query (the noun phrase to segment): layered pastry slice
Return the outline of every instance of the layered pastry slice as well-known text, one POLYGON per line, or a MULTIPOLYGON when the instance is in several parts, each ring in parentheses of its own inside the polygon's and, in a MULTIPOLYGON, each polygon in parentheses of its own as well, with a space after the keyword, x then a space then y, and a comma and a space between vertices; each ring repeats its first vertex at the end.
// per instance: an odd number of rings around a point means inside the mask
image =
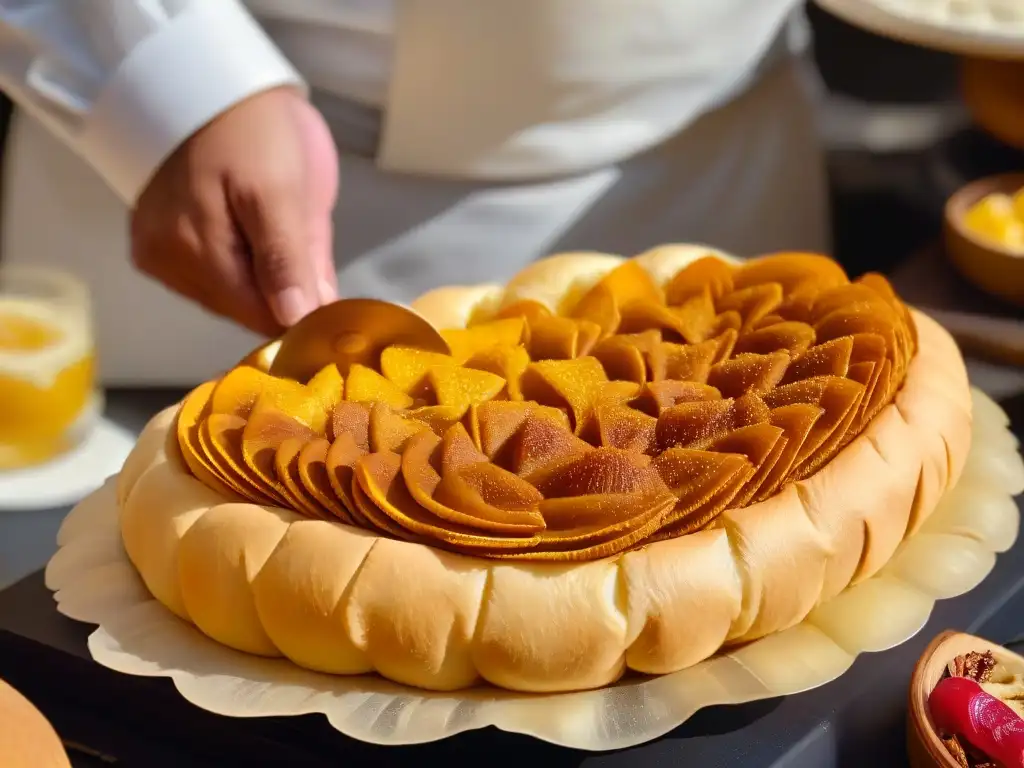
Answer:
POLYGON ((413 307, 445 336, 451 354, 389 346, 375 365, 326 366, 305 382, 270 375, 273 345, 152 419, 119 477, 120 522, 126 551, 152 594, 171 611, 223 645, 337 675, 377 673, 396 682, 438 691, 484 684, 533 693, 609 686, 625 673, 664 674, 692 665, 727 647, 792 627, 816 606, 881 569, 960 475, 970 444, 971 402, 964 364, 952 339, 928 317, 905 306, 880 275, 851 281, 832 260, 813 254, 777 254, 742 263, 702 247, 664 246, 632 259, 595 254, 564 254, 535 263, 504 286, 448 287, 426 294, 413 307))

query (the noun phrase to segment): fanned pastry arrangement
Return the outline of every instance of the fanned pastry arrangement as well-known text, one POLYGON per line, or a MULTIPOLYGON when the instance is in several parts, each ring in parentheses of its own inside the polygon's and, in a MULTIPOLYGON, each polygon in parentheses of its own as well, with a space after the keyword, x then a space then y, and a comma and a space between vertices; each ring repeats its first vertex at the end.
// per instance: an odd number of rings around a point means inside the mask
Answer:
POLYGON ((224 646, 336 675, 376 673, 401 684, 445 692, 483 684, 532 693, 607 687, 626 673, 665 674, 690 666, 727 647, 790 628, 820 604, 881 569, 958 478, 971 443, 971 401, 965 368, 953 340, 933 320, 903 304, 883 277, 871 274, 853 281, 826 256, 788 252, 742 262, 706 248, 673 244, 630 259, 585 252, 539 260, 503 286, 447 287, 423 295, 412 308, 441 332, 449 354, 396 344, 383 349, 373 364, 326 365, 306 381, 271 374, 276 346, 269 345, 150 422, 117 480, 125 549, 154 598, 224 646))

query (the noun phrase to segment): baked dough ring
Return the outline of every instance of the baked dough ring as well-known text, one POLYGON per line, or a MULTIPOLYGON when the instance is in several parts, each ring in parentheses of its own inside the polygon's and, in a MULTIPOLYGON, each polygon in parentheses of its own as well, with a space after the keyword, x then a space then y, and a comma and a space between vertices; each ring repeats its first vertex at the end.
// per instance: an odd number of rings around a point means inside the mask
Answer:
MULTIPOLYGON (((480 559, 375 535, 340 523, 310 519, 286 510, 230 501, 188 474, 173 431, 175 408, 160 413, 148 424, 119 478, 120 521, 126 551, 153 595, 170 610, 222 644, 253 654, 287 657, 301 667, 333 674, 378 673, 396 682, 446 692, 484 681, 508 689, 534 692, 579 690, 612 684, 628 667, 642 673, 665 674, 704 660, 728 644, 750 640, 794 626, 817 605, 884 567, 906 535, 918 528, 961 474, 971 440, 971 401, 964 363, 951 337, 929 317, 913 310, 919 347, 896 399, 820 471, 758 504, 725 511, 711 528, 593 562, 543 563, 480 559)), ((439 327, 460 327, 491 315, 514 300, 533 299, 555 310, 582 294, 623 259, 603 254, 566 254, 532 264, 504 287, 443 288, 424 295, 413 307, 439 327)), ((699 246, 665 246, 637 257, 659 283, 710 250, 699 246)))

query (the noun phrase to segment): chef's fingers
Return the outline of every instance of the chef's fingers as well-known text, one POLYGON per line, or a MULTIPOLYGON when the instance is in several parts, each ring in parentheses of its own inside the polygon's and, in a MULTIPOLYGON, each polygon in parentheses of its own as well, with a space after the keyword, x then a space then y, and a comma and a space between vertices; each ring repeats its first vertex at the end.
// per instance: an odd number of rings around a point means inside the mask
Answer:
POLYGON ((236 223, 245 239, 251 254, 256 281, 278 322, 289 327, 321 304, 319 297, 320 267, 310 250, 309 221, 310 212, 305 195, 284 185, 268 184, 246 190, 228 189, 228 200, 236 223))
POLYGON ((283 325, 274 314, 258 283, 246 238, 240 233, 225 213, 225 231, 220 230, 206 239, 209 250, 203 255, 202 261, 215 275, 217 291, 212 291, 204 304, 218 314, 232 319, 253 331, 268 336, 277 336, 283 331, 283 325))
POLYGON ((309 248, 317 268, 319 298, 322 305, 337 299, 337 274, 334 262, 333 223, 333 212, 338 200, 340 171, 338 155, 330 129, 321 114, 307 104, 290 111, 293 127, 301 145, 304 164, 301 184, 310 209, 307 219, 308 226, 309 248))
POLYGON ((206 298, 202 304, 216 313, 231 319, 256 332, 269 336, 277 336, 282 330, 282 325, 275 317, 258 284, 246 237, 239 229, 231 210, 225 188, 219 185, 209 191, 209 196, 195 215, 201 247, 197 254, 202 274, 207 276, 206 298))
POLYGON ((139 271, 156 280, 170 290, 196 302, 212 313, 231 319, 260 334, 275 335, 281 330, 257 286, 251 265, 245 252, 245 245, 234 229, 222 191, 218 189, 203 194, 201 204, 191 210, 190 214, 153 219, 133 215, 131 231, 131 259, 139 271))
POLYGON ((333 222, 329 211, 324 214, 311 216, 309 248, 317 267, 318 289, 318 295, 321 304, 329 303, 337 298, 337 275, 334 259, 333 236, 333 222))

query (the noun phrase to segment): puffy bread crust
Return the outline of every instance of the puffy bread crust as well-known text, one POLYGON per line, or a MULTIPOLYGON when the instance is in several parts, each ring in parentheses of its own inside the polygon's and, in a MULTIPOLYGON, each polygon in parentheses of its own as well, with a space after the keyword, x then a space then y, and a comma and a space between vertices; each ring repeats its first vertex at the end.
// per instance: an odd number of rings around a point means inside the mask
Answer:
POLYGON ((305 519, 292 523, 251 584, 256 611, 270 641, 288 658, 298 665, 316 671, 334 674, 358 674, 372 671, 373 667, 364 651, 354 644, 345 625, 350 584, 379 538, 366 532, 335 525, 326 521, 305 519), (305 599, 295 600, 294 595, 303 595, 305 599))
MULTIPOLYGON (((521 301, 537 301, 553 311, 568 312, 588 289, 625 260, 622 256, 592 252, 580 252, 555 255, 535 262, 513 277, 506 286, 447 286, 428 292, 412 302, 412 308, 438 328, 464 328, 471 320, 484 321, 494 316, 500 309, 521 301)), ((692 262, 709 255, 736 264, 739 260, 716 249, 700 245, 679 244, 656 247, 635 257, 659 284, 664 284, 677 272, 692 262)))
POLYGON ((352 642, 363 650, 375 669, 390 679, 414 686, 450 690, 466 687, 476 682, 478 675, 473 659, 473 643, 488 578, 487 563, 419 545, 410 547, 404 542, 380 538, 366 557, 359 577, 352 586, 345 617, 352 642))
POLYGON ((116 479, 116 493, 119 505, 123 508, 127 499, 128 491, 157 460, 159 455, 168 460, 183 460, 175 447, 169 447, 164 453, 154 452, 153 447, 169 442, 175 442, 176 436, 173 428, 177 415, 178 406, 171 406, 158 413, 145 426, 132 452, 128 455, 116 479))
POLYGON ((422 295, 413 303, 412 308, 438 328, 462 328, 478 317, 492 315, 499 309, 505 289, 499 284, 467 287, 453 286, 439 288, 422 295))
POLYGON ((497 564, 490 566, 490 587, 482 610, 472 657, 483 678, 500 687, 523 691, 544 692, 601 687, 617 680, 625 668, 626 637, 628 630, 625 593, 620 582, 620 568, 616 558, 577 564, 497 564))
POLYGON ((726 642, 743 606, 743 577, 729 536, 724 528, 712 528, 626 553, 620 559, 621 580, 627 599, 627 643, 626 662, 629 668, 645 674, 666 674, 692 665, 712 655, 726 642))
MULTIPOLYGON (((937 323, 914 311, 919 348, 897 398, 818 473, 757 504, 724 512, 712 528, 594 562, 571 564, 508 563, 483 560, 381 537, 343 524, 312 520, 284 510, 230 502, 189 475, 174 437, 173 409, 157 415, 148 425, 117 481, 124 547, 153 595, 171 610, 226 646, 265 656, 285 656, 301 667, 334 674, 378 673, 397 682, 437 690, 456 690, 482 680, 508 689, 540 692, 600 687, 616 680, 627 667, 643 673, 668 673, 699 662, 729 644, 754 639, 797 624, 818 604, 881 569, 907 534, 917 529, 960 475, 970 444, 971 400, 964 364, 954 342, 937 323)), ((448 288, 425 295, 413 306, 430 321, 451 327, 486 318, 508 303, 528 298, 562 310, 622 260, 605 254, 570 254, 538 262, 512 280, 508 288, 448 288)), ((642 264, 660 281, 712 250, 696 246, 666 246, 641 255, 642 264)))

